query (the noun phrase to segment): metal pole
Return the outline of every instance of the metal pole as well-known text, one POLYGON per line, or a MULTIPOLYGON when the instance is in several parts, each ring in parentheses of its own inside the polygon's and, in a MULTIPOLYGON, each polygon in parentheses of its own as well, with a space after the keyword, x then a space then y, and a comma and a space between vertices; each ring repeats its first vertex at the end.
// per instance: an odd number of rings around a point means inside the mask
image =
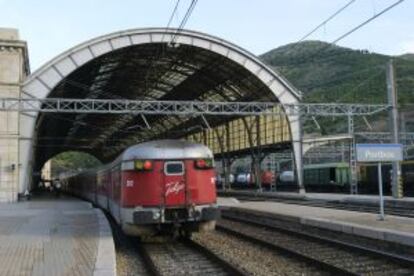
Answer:
POLYGON ((352 137, 350 141, 350 152, 349 150, 350 156, 349 160, 350 170, 350 194, 358 194, 358 185, 357 168, 355 143, 354 126, 354 122, 352 114, 348 114, 348 132, 351 136, 352 137))
POLYGON ((383 189, 382 172, 381 163, 378 163, 378 175, 379 191, 380 209, 379 220, 383 221, 385 219, 384 210, 384 206, 383 189))
MULTIPOLYGON (((395 78, 394 73, 393 60, 391 59, 388 64, 387 69, 386 75, 387 83, 387 90, 388 102, 391 107, 389 115, 390 130, 392 134, 392 143, 397 144, 399 143, 398 115, 397 102, 397 94, 395 84, 395 78)), ((400 198, 403 196, 402 187, 399 187, 400 180, 401 176, 401 166, 399 162, 392 162, 392 194, 394 198, 400 198)))
MULTIPOLYGON (((221 161, 222 165, 222 168, 223 174, 220 174, 221 185, 221 187, 222 185, 221 190, 226 190, 227 183, 227 179, 226 174, 227 176, 227 171, 225 157, 222 157, 221 161), (222 175, 225 177, 221 178, 221 176, 222 175)), ((224 156, 224 153, 222 153, 222 156, 224 156)))
MULTIPOLYGON (((303 157, 304 153, 303 146, 304 140, 303 135, 304 137, 303 124, 304 124, 303 120, 302 115, 299 115, 298 118, 299 122, 300 144, 300 150, 299 148, 300 154, 300 160, 299 164, 296 164, 297 169, 297 173, 298 179, 297 178, 299 188, 299 192, 300 194, 304 194, 306 193, 304 183, 304 174, 303 157)), ((292 159, 295 160, 295 158, 292 159)))
POLYGON ((255 182, 257 183, 259 191, 262 192, 263 190, 261 178, 261 134, 260 121, 260 117, 258 116, 257 115, 255 119, 256 127, 256 141, 257 151, 256 153, 257 155, 255 159, 256 159, 255 166, 255 182))

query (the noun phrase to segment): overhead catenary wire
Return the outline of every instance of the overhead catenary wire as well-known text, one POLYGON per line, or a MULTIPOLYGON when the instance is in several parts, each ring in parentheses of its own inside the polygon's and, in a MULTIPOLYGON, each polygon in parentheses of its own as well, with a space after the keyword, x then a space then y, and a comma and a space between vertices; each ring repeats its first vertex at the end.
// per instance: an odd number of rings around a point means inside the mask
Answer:
MULTIPOLYGON (((333 46, 334 45, 343 39, 356 31, 364 26, 390 10, 405 1, 406 0, 398 0, 384 9, 379 12, 358 25, 342 35, 338 37, 338 38, 331 42, 333 46)), ((379 73, 375 74, 369 78, 364 80, 353 87, 350 91, 354 91, 362 85, 379 75, 379 73)), ((338 102, 342 97, 335 102, 338 102)), ((382 73, 384 72, 379 72, 382 73)))
POLYGON ((347 3, 347 4, 343 6, 318 25, 313 29, 296 42, 297 43, 301 42, 307 38, 323 26, 345 10, 347 8, 357 0, 352 0, 348 2, 347 3))
MULTIPOLYGON (((168 45, 170 45, 174 44, 174 42, 177 36, 182 30, 189 18, 196 5, 198 0, 192 0, 189 7, 188 7, 186 12, 178 27, 168 43, 168 45)), ((150 64, 146 74, 145 77, 145 83, 148 83, 148 79, 150 75, 150 73, 153 73, 154 69, 154 65, 156 62, 156 60, 159 60, 164 57, 166 52, 164 46, 161 46, 161 48, 155 52, 156 59, 155 57, 150 64)), ((177 13, 180 0, 177 0, 176 4, 172 12, 166 27, 165 29, 166 31, 163 35, 161 41, 162 42, 163 42, 165 34, 170 26, 173 18, 176 13, 177 13)))
POLYGON ((297 47, 298 47, 299 43, 303 41, 314 33, 323 26, 324 26, 345 10, 352 4, 357 0, 350 0, 350 1, 345 4, 345 5, 341 7, 332 14, 326 19, 324 20, 314 28, 299 39, 298 41, 294 42, 294 46, 285 53, 288 54, 292 51, 297 47))
MULTIPOLYGON (((312 55, 313 57, 318 56, 329 49, 337 43, 358 30, 361 28, 374 20, 392 9, 398 5, 405 1, 406 0, 399 0, 388 6, 382 10, 378 13, 369 18, 343 34, 337 38, 333 40, 330 44, 326 45, 324 45, 313 53, 312 55)), ((368 80, 364 80, 356 85, 352 89, 351 87, 351 91, 361 86, 361 83, 365 83, 368 80)), ((314 63, 314 59, 308 57, 312 63, 313 61, 314 63)), ((294 44, 296 45, 291 48, 294 49, 299 44, 294 44)), ((305 38, 309 36, 311 34, 308 33, 309 35, 303 37, 305 38)), ((352 3, 348 3, 348 7, 352 3)), ((322 26, 323 24, 324 23, 320 24, 322 26)), ((374 75, 377 76, 377 74, 374 75)))
POLYGON ((322 52, 329 48, 333 46, 338 42, 350 35, 361 28, 374 20, 380 16, 391 10, 393 8, 405 1, 406 0, 399 0, 388 6, 375 15, 369 18, 343 34, 328 44, 323 47, 318 51, 317 50, 315 54, 322 52))
POLYGON ((338 37, 338 38, 331 42, 331 44, 335 44, 351 34, 364 26, 377 18, 383 14, 387 12, 398 5, 405 1, 406 0, 398 0, 391 5, 382 10, 378 13, 366 20, 349 31, 342 35, 338 37))
MULTIPOLYGON (((350 93, 354 93, 358 90, 357 89, 370 82, 374 79, 380 77, 385 71, 385 66, 379 66, 373 68, 376 72, 374 73, 370 76, 366 78, 354 86, 350 88, 348 92, 350 93)), ((340 98, 337 99, 336 103, 340 102, 345 98, 347 94, 343 94, 340 98)), ((357 98, 355 94, 354 95, 354 100, 357 98)))
POLYGON ((194 9, 198 1, 199 0, 192 0, 185 14, 176 31, 173 35, 171 39, 170 44, 174 44, 178 34, 183 30, 194 9))
POLYGON ((170 27, 173 19, 177 12, 180 2, 180 0, 177 0, 177 1, 171 14, 165 29, 166 32, 164 32, 163 36, 162 34, 161 42, 163 42, 165 37, 165 33, 166 33, 170 27))
MULTIPOLYGON (((341 35, 337 38, 335 39, 327 45, 324 45, 317 50, 311 56, 315 56, 322 53, 333 46, 338 42, 350 35, 361 28, 382 15, 389 11, 398 5, 405 1, 406 0, 399 0, 385 8, 378 13, 369 18, 356 26, 350 30, 341 35)), ((286 54, 287 54, 300 45, 297 44, 302 41, 306 38, 310 36, 310 33, 309 33, 306 35, 297 42, 295 43, 293 47, 286 52, 286 54)), ((332 18, 339 14, 338 11, 340 11, 341 12, 353 2, 347 4, 350 4, 345 6, 341 8, 335 13, 331 16, 332 18)), ((323 21, 322 23, 317 26, 324 26, 323 21)), ((309 60, 312 57, 308 57, 309 60)))
POLYGON ((179 5, 180 4, 180 0, 177 0, 176 5, 175 5, 170 17, 168 22, 167 25, 166 29, 168 29, 169 28, 176 13, 179 5))

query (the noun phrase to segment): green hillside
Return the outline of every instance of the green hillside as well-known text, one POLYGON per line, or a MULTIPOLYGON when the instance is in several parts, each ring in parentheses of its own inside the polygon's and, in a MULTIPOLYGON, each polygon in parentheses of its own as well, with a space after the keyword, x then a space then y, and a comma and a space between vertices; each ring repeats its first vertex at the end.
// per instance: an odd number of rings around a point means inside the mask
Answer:
POLYGON ((414 61, 414 54, 410 53, 406 53, 408 54, 404 54, 398 57, 400 57, 400 58, 412 61, 414 61))
MULTIPOLYGON (((318 41, 307 41, 299 43, 289 44, 275 49, 261 55, 261 59, 277 71, 281 72, 288 80, 304 93, 304 102, 341 102, 364 103, 386 103, 386 86, 385 67, 390 57, 385 55, 371 53, 366 50, 357 50, 341 47, 318 41)), ((397 87, 399 94, 400 104, 414 103, 414 55, 408 54, 395 58, 395 64, 397 87)))
POLYGON ((77 171, 89 168, 97 167, 97 166, 101 165, 101 162, 91 155, 82 152, 72 151, 67 151, 69 152, 64 152, 55 156, 52 160, 52 177, 58 177, 61 172, 77 171))

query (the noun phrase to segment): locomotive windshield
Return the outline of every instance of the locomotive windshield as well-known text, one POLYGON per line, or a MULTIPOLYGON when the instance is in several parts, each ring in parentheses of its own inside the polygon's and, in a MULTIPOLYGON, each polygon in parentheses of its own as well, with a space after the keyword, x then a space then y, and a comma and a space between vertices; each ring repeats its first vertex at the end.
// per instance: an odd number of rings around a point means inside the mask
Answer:
POLYGON ((179 161, 175 161, 171 162, 171 161, 165 163, 165 174, 168 175, 182 175, 184 172, 184 166, 183 162, 179 161))

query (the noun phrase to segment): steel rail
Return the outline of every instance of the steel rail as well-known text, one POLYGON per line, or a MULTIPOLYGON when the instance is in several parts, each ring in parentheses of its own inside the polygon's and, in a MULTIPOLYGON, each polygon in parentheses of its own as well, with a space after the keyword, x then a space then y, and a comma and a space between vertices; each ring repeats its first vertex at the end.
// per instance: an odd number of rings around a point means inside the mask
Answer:
MULTIPOLYGON (((237 267, 216 254, 207 248, 195 242, 190 239, 183 238, 175 241, 169 241, 172 243, 168 244, 172 246, 177 246, 184 245, 185 247, 190 249, 190 252, 196 252, 200 253, 203 257, 219 267, 228 275, 242 276, 246 276, 247 274, 237 267)), ((145 262, 148 265, 147 268, 151 274, 155 276, 159 276, 164 275, 162 270, 157 262, 155 262, 153 257, 151 256, 157 253, 150 253, 147 247, 152 245, 150 244, 141 243, 134 245, 139 251, 145 262)))
POLYGON ((151 275, 156 276, 162 276, 162 274, 153 260, 150 255, 148 251, 141 245, 139 245, 135 244, 134 246, 138 251, 143 259, 146 265, 146 268, 151 275))
POLYGON ((227 261, 213 252, 209 249, 190 239, 186 239, 182 241, 185 243, 196 250, 203 253, 208 258, 215 262, 219 264, 231 275, 247 275, 247 273, 243 271, 236 266, 227 261))
MULTIPOLYGON (((294 230, 290 228, 285 228, 280 226, 272 225, 267 223, 259 222, 258 220, 253 221, 246 218, 246 216, 236 215, 229 216, 229 215, 222 211, 222 218, 237 221, 243 223, 252 225, 260 227, 265 227, 283 233, 297 237, 303 239, 323 243, 346 250, 350 250, 353 252, 358 252, 363 254, 372 256, 391 260, 396 263, 400 264, 411 269, 414 269, 414 258, 411 258, 404 256, 383 251, 371 248, 365 247, 361 245, 351 243, 332 238, 324 237, 306 232, 294 230)), ((255 219, 257 219, 257 211, 255 219)), ((243 210, 238 209, 239 212, 243 210)))
POLYGON ((246 240, 255 244, 258 244, 272 250, 278 251, 292 257, 297 258, 314 266, 323 269, 321 270, 326 270, 332 273, 339 273, 339 275, 350 275, 355 276, 359 274, 349 272, 349 271, 337 267, 328 263, 312 257, 300 253, 294 250, 289 249, 289 248, 265 241, 261 239, 253 237, 229 228, 218 225, 216 227, 217 230, 237 237, 243 240, 246 240))

